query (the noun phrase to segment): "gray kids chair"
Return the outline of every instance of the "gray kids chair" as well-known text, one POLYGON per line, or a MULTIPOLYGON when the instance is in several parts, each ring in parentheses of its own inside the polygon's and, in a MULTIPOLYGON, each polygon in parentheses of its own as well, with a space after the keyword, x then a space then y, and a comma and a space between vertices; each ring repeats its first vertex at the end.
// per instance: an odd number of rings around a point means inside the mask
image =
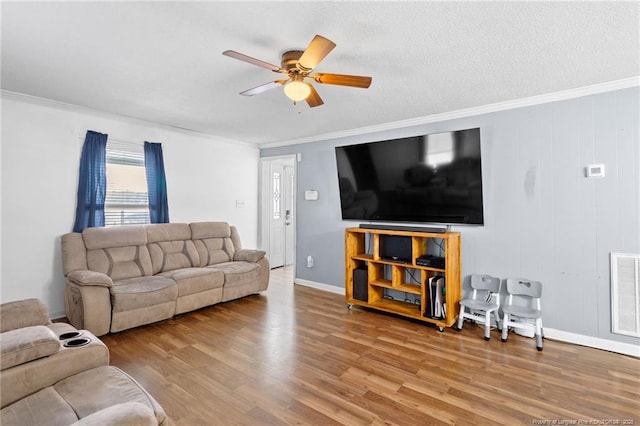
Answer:
POLYGON ((523 279, 512 279, 506 279, 508 299, 506 304, 501 307, 504 313, 502 334, 502 342, 507 342, 508 327, 513 327, 533 331, 535 335, 537 350, 543 351, 542 338, 542 316, 541 303, 542 285, 540 282, 523 279))
POLYGON ((494 314, 498 328, 501 329, 501 323, 498 312, 500 305, 500 291, 502 283, 500 279, 493 276, 473 274, 470 281, 472 292, 471 298, 464 299, 460 301, 460 312, 456 330, 459 331, 463 328, 463 322, 465 318, 473 319, 484 324, 484 339, 489 341, 490 337, 491 313, 494 314))

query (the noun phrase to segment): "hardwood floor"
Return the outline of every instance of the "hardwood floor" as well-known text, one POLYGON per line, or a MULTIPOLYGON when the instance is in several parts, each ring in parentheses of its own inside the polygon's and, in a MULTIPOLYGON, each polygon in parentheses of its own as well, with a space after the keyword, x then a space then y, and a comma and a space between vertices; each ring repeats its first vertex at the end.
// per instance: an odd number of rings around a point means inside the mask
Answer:
POLYGON ((347 309, 343 296, 295 285, 290 270, 278 269, 273 271, 268 292, 181 315, 171 320, 103 337, 111 352, 111 362, 137 379, 162 404, 174 425, 260 425, 264 424, 367 425, 595 424, 640 424, 640 359, 544 339, 544 352, 536 351, 534 340, 510 333, 508 343, 502 343, 497 331, 493 331, 491 341, 484 341, 481 327, 468 323, 460 333, 450 329, 440 334, 435 327, 359 308, 347 309))

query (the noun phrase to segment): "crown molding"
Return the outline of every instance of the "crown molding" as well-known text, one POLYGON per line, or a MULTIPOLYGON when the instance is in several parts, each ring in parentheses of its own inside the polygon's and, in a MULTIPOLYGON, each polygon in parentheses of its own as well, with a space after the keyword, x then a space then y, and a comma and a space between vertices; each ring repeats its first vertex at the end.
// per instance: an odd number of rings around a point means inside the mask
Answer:
POLYGON ((272 148, 321 141, 326 141, 335 139, 374 133, 445 121, 496 112, 566 100, 640 86, 640 75, 629 78, 602 83, 525 98, 491 104, 421 117, 358 128, 284 141, 266 143, 258 145, 260 149, 272 148))
POLYGON ((628 78, 541 95, 509 101, 502 102, 426 116, 335 132, 328 133, 297 139, 258 144, 226 138, 186 128, 178 127, 137 118, 98 110, 91 108, 1 89, 0 98, 18 101, 75 112, 85 113, 132 123, 157 127, 191 136, 207 138, 214 138, 220 142, 236 145, 241 145, 263 149, 315 142, 381 132, 416 126, 519 108, 566 100, 640 86, 640 75, 628 78))
POLYGON ((11 100, 73 112, 89 114, 109 119, 113 119, 126 122, 132 124, 150 126, 156 127, 194 137, 200 137, 209 139, 213 138, 218 142, 226 143, 236 145, 242 145, 254 148, 258 148, 258 144, 223 137, 177 126, 173 126, 129 116, 99 110, 82 106, 16 92, 0 89, 0 98, 11 100))

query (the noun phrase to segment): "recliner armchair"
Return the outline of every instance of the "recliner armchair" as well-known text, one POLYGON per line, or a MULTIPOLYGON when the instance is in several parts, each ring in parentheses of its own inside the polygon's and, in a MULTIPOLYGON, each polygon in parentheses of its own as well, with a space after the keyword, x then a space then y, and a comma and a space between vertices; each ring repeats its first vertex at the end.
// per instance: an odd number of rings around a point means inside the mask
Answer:
POLYGON ((36 298, 0 304, 0 422, 3 426, 78 425, 167 425, 169 421, 162 408, 135 380, 119 369, 109 365, 109 350, 94 334, 86 330, 77 330, 69 324, 50 321, 46 307, 36 298))
POLYGON ((0 346, 1 350, 0 393, 1 408, 8 405, 38 390, 54 384, 62 379, 93 368, 109 364, 109 352, 107 347, 89 331, 82 331, 82 335, 91 341, 82 347, 65 347, 59 336, 77 330, 69 324, 59 322, 53 323, 49 320, 47 307, 37 299, 27 299, 0 304, 0 346))

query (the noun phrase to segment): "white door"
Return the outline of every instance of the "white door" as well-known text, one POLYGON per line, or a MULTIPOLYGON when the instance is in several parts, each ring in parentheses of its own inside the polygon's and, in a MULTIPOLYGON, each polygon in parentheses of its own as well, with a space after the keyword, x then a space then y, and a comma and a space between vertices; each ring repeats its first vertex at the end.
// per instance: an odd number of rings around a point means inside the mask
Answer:
POLYGON ((270 188, 271 199, 269 235, 269 249, 271 268, 283 266, 285 262, 285 215, 283 195, 284 179, 284 168, 282 164, 276 163, 270 164, 270 179, 271 183, 270 188))
POLYGON ((272 268, 295 264, 295 156, 268 158, 261 159, 261 184, 260 188, 261 216, 260 247, 266 251, 272 268))

